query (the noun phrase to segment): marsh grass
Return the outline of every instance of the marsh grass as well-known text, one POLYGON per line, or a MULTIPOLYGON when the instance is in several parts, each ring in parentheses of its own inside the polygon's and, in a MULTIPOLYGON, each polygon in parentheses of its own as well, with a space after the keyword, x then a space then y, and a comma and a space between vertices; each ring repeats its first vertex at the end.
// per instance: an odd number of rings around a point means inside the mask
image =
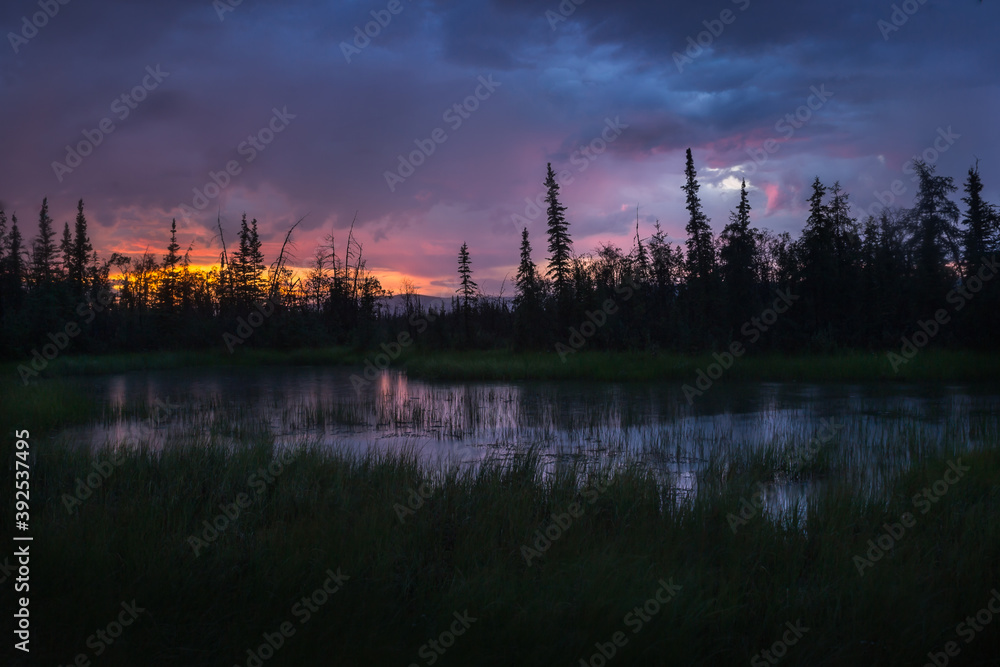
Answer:
MULTIPOLYGON (((918 664, 956 637, 955 625, 982 608, 1000 582, 1000 432, 997 415, 983 411, 953 415, 937 426, 906 410, 879 427, 867 414, 847 414, 842 428, 792 480, 788 459, 816 434, 809 421, 750 448, 726 425, 698 432, 691 421, 648 442, 646 457, 549 459, 544 448, 504 447, 471 466, 432 469, 415 451, 345 453, 300 437, 294 459, 260 489, 262 474, 281 452, 271 420, 241 405, 180 406, 172 415, 185 435, 155 447, 145 441, 108 442, 109 449, 90 450, 54 435, 66 427, 92 420, 149 419, 153 406, 137 398, 114 408, 98 403, 79 386, 54 379, 29 388, 1 387, 3 432, 32 426, 32 661, 67 665, 81 652, 100 665, 247 665, 247 652, 288 620, 296 632, 265 665, 342 664, 427 664, 418 651, 465 610, 478 619, 437 665, 580 664, 620 630, 629 638, 614 665, 744 665, 779 638, 785 622, 799 620, 811 630, 782 660, 787 665, 918 664), (728 519, 757 488, 818 481, 807 502, 771 503, 734 532, 728 519), (133 599, 146 611, 99 658, 87 640, 133 599), (916 525, 860 576, 854 560, 907 511, 915 513, 916 525), (653 596, 662 577, 684 587, 638 634, 623 622, 627 613, 653 596), (293 604, 322 585, 329 568, 351 577, 304 625, 293 604), (912 498, 941 478, 956 457, 971 470, 923 515, 912 498), (575 503, 584 510, 528 567, 523 549, 575 503), (245 492, 252 503, 196 553, 190 541, 245 492), (117 456, 118 464, 90 495, 67 511, 66 500, 95 467, 117 456), (652 453, 669 462, 702 460, 693 489, 679 490, 671 467, 651 467, 652 453), (423 484, 428 497, 409 505, 423 484)), ((996 621, 962 647, 961 664, 989 664, 1000 651, 996 621)), ((369 420, 375 405, 346 403, 318 408, 312 419, 369 420)), ((392 424, 438 419, 401 406, 378 417, 392 424)), ((4 437, 0 450, 12 462, 12 438, 4 437)), ((0 524, 9 535, 12 512, 4 512, 0 524)))
MULTIPOLYGON (((562 358, 552 350, 518 353, 506 350, 448 351, 408 348, 392 363, 392 367, 406 370, 409 375, 432 380, 501 380, 652 381, 673 380, 694 383, 697 371, 716 362, 711 354, 687 355, 674 353, 582 351, 562 358)), ((994 381, 1000 377, 1000 356, 981 352, 931 349, 922 351, 911 360, 893 369, 886 352, 845 351, 828 354, 797 353, 787 354, 761 353, 738 358, 720 381, 851 382, 883 382, 994 381)), ((133 371, 215 367, 306 366, 361 366, 380 351, 376 349, 335 347, 288 350, 246 349, 230 354, 220 347, 216 350, 95 355, 64 355, 49 363, 41 377, 76 375, 100 375, 133 371)), ((17 379, 17 361, 0 365, 0 373, 17 379)))
MULTIPOLYGON (((726 520, 756 479, 781 463, 775 452, 761 451, 732 468, 725 481, 701 485, 695 496, 680 497, 641 464, 613 465, 569 461, 545 474, 537 450, 485 461, 474 468, 428 471, 413 453, 343 455, 305 445, 260 496, 251 480, 278 454, 268 439, 250 439, 237 448, 208 444, 162 449, 128 448, 112 474, 70 514, 62 498, 108 454, 35 442, 32 584, 36 659, 64 665, 87 649, 87 637, 113 620, 122 601, 134 600, 147 610, 100 659, 100 665, 246 665, 246 649, 262 644, 261 634, 291 620, 297 631, 267 664, 424 664, 417 650, 449 626, 453 612, 468 612, 478 619, 445 655, 440 664, 576 664, 619 629, 629 634, 618 664, 744 664, 779 637, 785 622, 800 619, 811 630, 783 661, 788 665, 922 664, 923 656, 952 639, 957 623, 983 606, 996 585, 1000 553, 1000 453, 990 449, 961 455, 970 472, 882 559, 860 576, 852 560, 905 511, 915 511, 910 498, 945 473, 946 458, 926 458, 898 477, 880 498, 861 499, 847 483, 826 484, 809 504, 758 515, 734 534, 726 520), (327 569, 341 569, 351 578, 305 625, 291 612, 294 602, 321 586, 327 569), (240 493, 251 494, 253 503, 196 556, 188 540, 240 493), (654 595, 661 577, 684 587, 637 635, 622 623, 627 612, 654 595), (521 549, 576 501, 584 512, 528 568, 521 549), (422 505, 401 517, 399 509, 423 482, 431 492, 422 505)), ((1000 644, 995 626, 961 649, 966 665, 995 656, 1000 644)))

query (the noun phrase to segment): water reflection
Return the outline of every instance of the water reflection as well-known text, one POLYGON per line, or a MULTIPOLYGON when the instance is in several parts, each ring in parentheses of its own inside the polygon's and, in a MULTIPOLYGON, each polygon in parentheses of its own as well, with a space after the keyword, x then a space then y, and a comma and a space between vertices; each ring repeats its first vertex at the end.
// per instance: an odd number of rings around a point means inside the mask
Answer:
MULTIPOLYGON (((352 385, 352 371, 341 368, 269 368, 135 373, 80 380, 90 392, 107 400, 108 415, 92 424, 66 432, 61 437, 88 447, 147 445, 157 449, 184 442, 219 442, 237 446, 251 439, 268 439, 281 446, 306 442, 349 451, 412 449, 431 465, 475 465, 487 458, 537 446, 551 466, 566 460, 643 462, 677 490, 692 492, 711 461, 725 467, 756 451, 791 452, 811 441, 825 419, 844 424, 837 437, 821 454, 828 473, 851 481, 860 489, 874 490, 926 453, 970 449, 997 435, 996 388, 970 386, 754 383, 719 385, 689 407, 678 383, 634 384, 580 383, 429 383, 408 378, 403 372, 387 371, 363 386, 352 385), (135 416, 134 406, 168 405, 155 420, 135 416)), ((784 506, 806 497, 813 484, 797 484, 768 472, 763 482, 777 483, 778 496, 768 500, 784 506)))

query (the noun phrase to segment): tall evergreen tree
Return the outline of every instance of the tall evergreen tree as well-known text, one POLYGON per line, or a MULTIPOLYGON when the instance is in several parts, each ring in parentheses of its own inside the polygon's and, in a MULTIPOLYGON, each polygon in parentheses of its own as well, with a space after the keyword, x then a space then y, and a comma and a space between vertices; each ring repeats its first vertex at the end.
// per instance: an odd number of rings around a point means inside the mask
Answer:
MULTIPOLYGON (((970 292, 973 285, 982 281, 978 274, 987 262, 995 261, 997 212, 982 196, 983 185, 978 170, 978 162, 969 169, 964 186, 965 197, 961 198, 966 207, 963 218, 964 228, 962 236, 962 280, 969 285, 970 292)), ((1000 323, 1000 289, 995 280, 983 286, 974 306, 957 315, 966 341, 978 346, 987 347, 995 340, 1000 323)))
POLYGON ((460 249, 458 261, 458 271, 460 278, 460 285, 456 292, 460 293, 463 308, 468 312, 471 308, 475 300, 477 294, 478 286, 472 279, 472 273, 470 256, 467 243, 463 243, 460 249))
POLYGON ((471 316, 478 289, 478 285, 473 281, 472 276, 471 262, 467 243, 463 243, 460 249, 458 260, 458 271, 460 279, 460 285, 456 291, 460 296, 464 323, 467 341, 471 339, 471 316))
POLYGON ((544 184, 547 189, 547 194, 545 200, 548 204, 547 213, 549 264, 547 275, 553 279, 553 286, 562 317, 566 315, 566 309, 571 300, 572 270, 572 245, 565 216, 566 207, 561 204, 558 197, 559 189, 551 163, 547 164, 547 174, 544 184))
POLYGON ((180 275, 180 268, 181 258, 178 252, 180 247, 176 239, 176 219, 172 220, 170 241, 167 247, 167 252, 163 258, 161 278, 157 296, 157 304, 159 309, 164 312, 174 312, 178 299, 178 286, 180 275))
POLYGON ((757 230, 751 228, 749 214, 751 209, 744 179, 741 185, 740 199, 736 209, 731 213, 729 222, 720 235, 721 246, 719 251, 720 271, 728 303, 729 320, 728 324, 732 327, 739 327, 758 309, 757 300, 757 267, 758 263, 757 230))
POLYGON ((259 237, 257 221, 255 217, 251 223, 247 240, 246 275, 251 301, 255 303, 261 301, 265 296, 264 292, 266 287, 264 257, 262 251, 262 244, 259 237))
POLYGON ((516 293, 514 303, 516 308, 527 302, 538 300, 541 284, 537 269, 531 257, 532 250, 526 226, 522 231, 519 265, 515 281, 516 293))
POLYGON ((250 229, 247 219, 246 212, 242 217, 238 238, 239 242, 237 251, 231 262, 231 274, 233 282, 233 290, 236 301, 242 309, 248 307, 251 301, 251 289, 249 284, 250 262, 250 229))
POLYGON ((73 241, 72 236, 68 222, 65 222, 63 232, 59 246, 60 260, 61 264, 60 271, 62 277, 68 280, 71 275, 73 241))
POLYGON ((527 228, 523 228, 521 237, 519 265, 515 280, 515 287, 516 291, 514 301, 515 327, 515 343, 520 347, 529 347, 538 340, 538 328, 541 323, 543 286, 541 278, 531 256, 532 249, 527 228))
POLYGON ((686 244, 687 248, 687 268, 690 281, 706 283, 713 278, 716 262, 713 236, 710 225, 710 221, 703 211, 699 195, 700 186, 690 147, 686 153, 685 184, 682 188, 686 196, 686 208, 690 217, 685 229, 688 235, 686 244))
POLYGON ((798 276, 799 288, 806 304, 805 315, 809 332, 815 335, 821 332, 827 335, 831 320, 833 295, 837 287, 837 254, 830 208, 825 202, 827 187, 816 177, 812 185, 812 192, 809 198, 809 214, 801 236, 795 243, 800 271, 798 276))
POLYGON ((715 244, 709 218, 703 211, 699 193, 700 186, 691 151, 689 147, 686 152, 685 185, 681 187, 686 196, 686 207, 689 217, 686 227, 687 236, 686 245, 687 250, 685 266, 687 273, 687 307, 691 320, 691 342, 701 346, 711 342, 707 334, 711 329, 718 307, 718 296, 716 287, 717 275, 715 244))
POLYGON ((831 296, 830 305, 831 332, 837 342, 854 346, 861 342, 859 336, 864 316, 860 301, 855 297, 861 288, 861 239, 856 218, 850 214, 849 194, 842 189, 839 181, 834 183, 829 209, 830 228, 832 235, 834 258, 834 273, 830 281, 835 283, 831 296))
POLYGON ((86 218, 84 212, 84 202, 82 198, 78 202, 77 213, 75 224, 70 266, 70 279, 80 293, 87 288, 92 278, 90 267, 91 257, 93 250, 88 234, 86 218))
POLYGON ((950 260, 959 261, 958 242, 959 238, 958 221, 960 213, 956 204, 949 199, 949 195, 957 191, 952 177, 934 176, 935 168, 918 159, 914 164, 919 180, 919 187, 914 207, 910 212, 910 225, 915 254, 916 289, 918 295, 917 306, 920 311, 933 310, 944 296, 953 281, 954 273, 948 266, 950 260))
POLYGON ((0 207, 0 275, 5 270, 4 259, 7 246, 8 230, 8 221, 6 213, 4 209, 0 207))
POLYGON ((47 199, 45 197, 39 215, 39 229, 38 236, 34 241, 32 247, 32 258, 31 269, 33 282, 37 285, 50 285, 55 277, 56 267, 56 246, 54 241, 55 233, 52 227, 53 222, 49 214, 47 199))
POLYGON ((978 170, 978 161, 969 171, 964 187, 966 195, 962 200, 966 206, 963 222, 965 227, 963 238, 963 258, 964 273, 966 277, 973 275, 979 270, 983 260, 993 249, 992 229, 995 216, 994 210, 982 197, 983 185, 978 170))
POLYGON ((26 262, 24 257, 25 253, 22 236, 17 224, 18 220, 16 214, 12 214, 10 231, 7 237, 6 254, 2 257, 5 264, 4 274, 6 279, 8 302, 13 307, 19 307, 22 301, 24 289, 24 283, 27 272, 26 262))
MULTIPOLYGON (((8 230, 8 225, 6 213, 2 207, 0 207, 0 324, 1 326, 5 318, 5 314, 9 306, 10 297, 7 276, 7 264, 6 257, 8 230)), ((0 330, 0 340, 5 340, 5 331, 0 330)))

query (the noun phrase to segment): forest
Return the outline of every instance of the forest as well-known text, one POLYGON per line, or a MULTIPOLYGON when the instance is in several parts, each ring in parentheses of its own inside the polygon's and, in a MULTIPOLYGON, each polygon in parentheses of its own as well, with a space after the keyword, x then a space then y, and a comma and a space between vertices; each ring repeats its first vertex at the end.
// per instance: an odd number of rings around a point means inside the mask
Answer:
POLYGON ((459 286, 449 308, 427 309, 409 282, 395 301, 368 267, 352 226, 345 243, 327 235, 307 270, 293 271, 286 251, 296 227, 289 229, 280 253, 269 265, 262 252, 257 220, 242 217, 235 247, 229 248, 219 223, 221 247, 218 264, 207 270, 195 269, 178 243, 176 222, 171 222, 165 253, 136 256, 97 252, 89 239, 84 201, 79 200, 74 224, 65 223, 59 238, 46 199, 41 203, 34 240, 26 241, 17 216, 0 210, 0 352, 6 359, 41 362, 58 354, 194 349, 295 348, 334 345, 374 347, 407 331, 420 349, 550 350, 564 357, 580 349, 699 353, 743 344, 750 351, 823 353, 850 350, 899 352, 928 346, 955 349, 996 349, 1000 309, 1000 281, 994 281, 1000 230, 998 208, 985 200, 977 162, 960 185, 921 160, 913 164, 919 187, 911 208, 887 208, 859 220, 839 183, 812 182, 807 215, 799 237, 755 227, 745 179, 738 203, 717 235, 703 209, 693 157, 688 149, 685 168, 686 240, 673 244, 659 224, 644 231, 637 220, 632 248, 606 244, 585 253, 574 250, 570 220, 550 163, 546 175, 547 238, 539 240, 522 231, 512 299, 481 293, 474 279, 474 250, 462 243, 456 267, 459 286), (546 247, 541 263, 533 243, 546 247))

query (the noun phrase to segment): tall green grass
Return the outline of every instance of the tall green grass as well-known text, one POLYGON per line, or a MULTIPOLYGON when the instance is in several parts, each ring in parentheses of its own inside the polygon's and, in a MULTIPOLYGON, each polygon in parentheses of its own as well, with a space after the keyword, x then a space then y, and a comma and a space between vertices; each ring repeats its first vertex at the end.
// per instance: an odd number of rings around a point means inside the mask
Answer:
MULTIPOLYGON (((278 454, 264 437, 234 449, 211 445, 124 451, 119 465, 71 515, 62 496, 113 454, 38 444, 33 483, 32 606, 35 660, 66 665, 81 651, 100 665, 244 665, 249 649, 288 620, 297 631, 266 665, 339 664, 350 665, 428 664, 418 651, 465 610, 478 619, 437 664, 447 665, 578 664, 620 630, 629 638, 614 665, 742 665, 781 637, 785 621, 801 620, 810 630, 782 661, 787 665, 923 664, 927 651, 939 651, 961 620, 981 609, 1000 580, 1000 454, 996 449, 961 455, 971 470, 878 562, 860 577, 852 560, 905 511, 914 512, 912 496, 945 474, 945 459, 927 459, 896 480, 881 500, 861 500, 847 484, 829 484, 807 507, 759 513, 733 533, 727 519, 751 493, 766 460, 736 469, 717 485, 703 485, 695 497, 681 498, 643 467, 565 463, 546 475, 533 451, 467 469, 426 470, 412 454, 345 456, 305 446, 259 496, 252 477, 278 454), (122 603, 134 600, 147 611, 97 660, 86 638, 114 619, 122 603), (196 557, 188 539, 242 493, 251 494, 253 503, 196 557), (351 577, 305 625, 292 612, 293 603, 321 586, 329 568, 351 577), (681 592, 635 634, 624 616, 656 594, 661 577, 682 586, 681 592), (521 548, 578 502, 583 513, 528 567, 521 548), (413 513, 399 511, 410 500, 413 513)), ((1000 647, 1000 633, 994 624, 962 648, 962 664, 988 664, 1000 647)))
MULTIPOLYGON (((414 377, 439 380, 472 380, 681 381, 694 384, 699 370, 705 370, 717 360, 710 354, 688 355, 669 353, 582 351, 562 358, 554 351, 516 353, 503 350, 481 351, 438 351, 409 348, 391 363, 393 368, 404 369, 414 377)), ((731 368, 725 371, 721 381, 894 381, 903 382, 962 381, 997 381, 1000 377, 1000 355, 966 351, 925 350, 894 370, 885 353, 845 352, 826 355, 808 354, 755 354, 736 359, 731 368)), ((57 358, 42 372, 41 376, 92 375, 133 371, 215 367, 253 367, 273 365, 319 365, 360 366, 374 359, 382 351, 337 347, 290 350, 240 350, 230 355, 225 350, 65 356, 57 358)), ((18 380, 17 363, 0 364, 0 374, 18 380)))
MULTIPOLYGON (((693 493, 683 494, 673 480, 635 460, 613 465, 578 458, 549 463, 534 449, 459 469, 431 469, 413 453, 350 455, 299 442, 294 459, 258 495, 260 472, 281 455, 272 435, 249 411, 236 409, 194 424, 193 436, 156 449, 138 444, 93 452, 51 435, 74 423, 148 416, 151 407, 138 399, 113 411, 88 396, 83 385, 54 379, 27 388, 0 384, 3 457, 13 462, 13 429, 32 430, 31 661, 23 664, 70 664, 81 652, 95 665, 247 665, 247 648, 256 648, 286 620, 296 631, 265 665, 340 664, 428 664, 420 649, 467 609, 477 620, 436 665, 580 664, 622 630, 629 640, 609 665, 744 665, 782 636, 785 622, 800 620, 811 629, 781 662, 788 665, 925 664, 927 651, 940 652, 947 641, 959 641, 961 664, 992 664, 1000 650, 1000 617, 966 645, 955 633, 957 624, 984 607, 1000 578, 1000 433, 990 415, 945 424, 940 438, 913 423, 866 433, 861 415, 845 416, 846 429, 791 479, 788 458, 813 432, 805 426, 788 439, 750 450, 729 443, 701 470, 693 493), (807 505, 766 505, 733 532, 731 522, 762 484, 819 480, 807 505), (854 560, 907 511, 916 514, 916 524, 861 576, 854 560), (133 600, 147 611, 98 657, 88 639, 133 600), (339 568, 351 579, 303 625, 291 608, 339 568), (656 594, 661 577, 682 586, 681 592, 635 634, 624 616, 656 594), (576 503, 583 511, 529 567, 522 549, 576 503), (922 515, 912 498, 941 479, 957 457, 971 470, 922 515), (196 556, 189 541, 243 494, 253 501, 196 556), (69 512, 65 501, 97 468, 111 472, 69 512), (863 487, 872 476, 879 480, 876 494, 863 487), (974 433, 977 452, 960 447, 974 433)), ((314 421, 362 419, 373 406, 344 404, 304 416, 314 421)), ((425 417, 403 408, 378 419, 419 421, 425 417)), ((0 525, 10 535, 13 511, 4 511, 0 525)), ((13 499, 11 462, 2 492, 13 499)), ((667 454, 679 443, 650 443, 667 454)))

